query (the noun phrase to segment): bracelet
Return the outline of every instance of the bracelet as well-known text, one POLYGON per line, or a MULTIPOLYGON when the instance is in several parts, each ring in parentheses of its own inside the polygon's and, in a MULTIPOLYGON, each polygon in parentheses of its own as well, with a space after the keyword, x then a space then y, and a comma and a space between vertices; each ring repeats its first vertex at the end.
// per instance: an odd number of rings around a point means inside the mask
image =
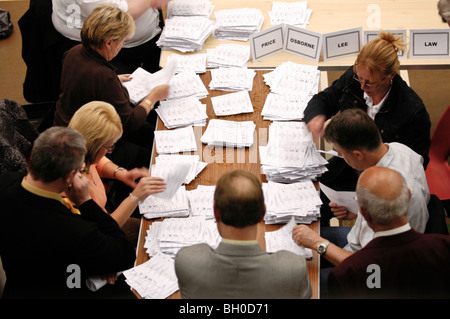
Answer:
POLYGON ((131 199, 137 203, 138 205, 143 203, 133 194, 131 192, 129 195, 131 199))
POLYGON ((118 167, 114 170, 113 175, 114 180, 116 177, 116 173, 120 170, 126 170, 122 167, 118 167))

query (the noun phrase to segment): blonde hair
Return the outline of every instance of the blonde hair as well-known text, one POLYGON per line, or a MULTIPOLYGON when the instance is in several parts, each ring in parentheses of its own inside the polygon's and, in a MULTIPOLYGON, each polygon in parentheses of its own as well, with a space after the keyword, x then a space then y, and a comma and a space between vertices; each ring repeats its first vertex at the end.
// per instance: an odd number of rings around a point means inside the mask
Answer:
POLYGON ((135 24, 131 15, 127 12, 123 11, 118 7, 105 4, 101 4, 93 9, 89 16, 85 20, 80 33, 82 44, 86 47, 93 46, 99 48, 103 47, 103 43, 109 40, 120 40, 134 35, 135 29, 135 24))
POLYGON ((380 32, 377 38, 369 42, 363 47, 358 55, 353 67, 355 72, 358 66, 362 66, 368 69, 373 75, 386 76, 399 69, 400 65, 398 57, 398 51, 406 49, 406 42, 404 44, 402 35, 394 35, 388 32, 380 32))
POLYGON ((122 123, 120 117, 114 107, 110 103, 99 101, 94 101, 87 103, 77 110, 70 121, 68 127, 72 128, 80 132, 86 140, 87 153, 86 154, 85 161, 87 165, 93 164, 94 161, 103 145, 108 141, 117 136, 121 137, 123 133, 122 123))

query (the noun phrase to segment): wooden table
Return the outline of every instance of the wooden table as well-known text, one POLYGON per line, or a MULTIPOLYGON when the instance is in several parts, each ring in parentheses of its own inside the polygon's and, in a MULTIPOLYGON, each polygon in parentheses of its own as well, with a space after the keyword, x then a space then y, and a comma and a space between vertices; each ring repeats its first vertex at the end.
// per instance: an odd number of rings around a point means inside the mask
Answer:
MULTIPOLYGON (((255 122, 256 126, 256 138, 252 147, 243 149, 234 149, 233 154, 234 158, 231 162, 230 152, 223 151, 223 156, 222 163, 219 163, 218 157, 214 155, 215 149, 210 149, 201 143, 200 138, 207 126, 194 130, 197 141, 197 149, 201 151, 191 153, 202 156, 202 161, 209 163, 206 167, 186 188, 188 190, 196 189, 198 185, 215 185, 218 178, 226 172, 236 169, 242 169, 250 172, 260 177, 261 182, 266 182, 265 175, 261 175, 261 168, 259 156, 254 157, 254 154, 258 154, 257 147, 260 145, 267 145, 268 131, 271 121, 263 120, 261 113, 266 97, 270 90, 263 80, 263 74, 270 70, 260 70, 256 72, 253 84, 253 89, 250 93, 250 97, 254 108, 254 112, 250 114, 242 114, 223 117, 219 118, 236 121, 246 121, 251 120, 255 122), (214 157, 214 162, 209 161, 214 157)), ((308 275, 310 279, 313 293, 312 298, 318 298, 319 294, 319 261, 317 253, 313 251, 313 258, 307 261, 308 269, 308 275)), ((136 266, 145 262, 150 259, 143 246, 145 239, 146 231, 154 220, 149 220, 142 218, 140 235, 137 254, 136 266)), ((200 101, 207 104, 208 121, 211 119, 217 118, 212 108, 211 97, 217 96, 229 93, 229 92, 209 90, 210 94, 205 98, 200 101)), ((261 224, 259 228, 258 241, 263 249, 265 248, 264 235, 264 231, 274 231, 283 225, 267 225, 261 224)), ((209 71, 200 76, 207 89, 211 79, 211 75, 209 71)), ((319 222, 315 222, 309 226, 319 233, 319 222)), ((165 130, 166 128, 160 120, 158 120, 157 130, 165 130)), ((154 163, 157 154, 154 148, 152 156, 152 163, 154 163)), ((180 293, 177 292, 168 298, 180 298, 180 293)))
MULTIPOLYGON (((437 10, 437 1, 431 0, 348 0, 344 1, 328 0, 307 0, 307 8, 312 9, 312 13, 307 30, 313 31, 322 34, 360 27, 364 30, 406 30, 409 38, 409 30, 416 29, 448 29, 448 25, 442 22, 437 10), (379 19, 379 27, 376 26, 379 19)), ((282 52, 266 58, 257 62, 250 60, 248 64, 248 68, 273 68, 286 61, 302 64, 318 65, 320 71, 342 70, 354 63, 355 56, 326 61, 321 60, 317 63, 288 53, 282 52)), ((271 27, 268 12, 272 10, 272 0, 251 0, 241 1, 231 0, 227 1, 221 0, 210 0, 214 6, 214 10, 210 18, 215 19, 214 12, 227 9, 250 8, 260 9, 264 17, 264 21, 261 30, 271 27)), ((401 59, 401 69, 434 68, 450 68, 450 58, 434 59, 427 58, 413 59, 401 59)), ((233 43, 249 45, 250 42, 218 40, 211 35, 205 42, 202 50, 197 53, 206 53, 207 49, 214 48, 223 43, 233 43)), ((172 50, 162 50, 160 65, 164 66, 169 55, 180 52, 172 50)), ((286 2, 296 2, 299 0, 282 0, 286 2)))

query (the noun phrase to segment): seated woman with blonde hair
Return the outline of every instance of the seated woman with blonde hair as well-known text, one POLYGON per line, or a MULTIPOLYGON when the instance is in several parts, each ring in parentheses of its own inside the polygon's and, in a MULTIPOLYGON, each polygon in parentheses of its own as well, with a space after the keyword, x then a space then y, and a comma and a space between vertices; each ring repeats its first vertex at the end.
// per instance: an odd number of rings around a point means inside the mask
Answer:
POLYGON ((76 111, 68 126, 78 131, 85 137, 87 145, 87 153, 85 159, 84 173, 90 181, 90 193, 93 200, 107 212, 106 208, 107 198, 106 191, 101 178, 114 179, 118 180, 131 187, 133 190, 111 214, 121 228, 132 237, 138 233, 139 221, 138 219, 131 217, 139 202, 143 201, 150 195, 164 191, 166 184, 162 178, 155 177, 151 177, 148 168, 136 168, 127 170, 115 164, 104 155, 113 151, 116 142, 121 138, 123 131, 120 117, 115 109, 111 104, 100 101, 93 101, 84 105, 76 111))

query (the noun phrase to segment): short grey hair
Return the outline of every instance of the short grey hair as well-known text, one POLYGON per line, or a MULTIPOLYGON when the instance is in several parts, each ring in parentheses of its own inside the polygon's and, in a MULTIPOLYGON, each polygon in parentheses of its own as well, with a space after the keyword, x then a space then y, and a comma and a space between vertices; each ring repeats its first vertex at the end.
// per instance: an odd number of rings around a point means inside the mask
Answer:
POLYGON ((77 131, 71 128, 55 126, 48 129, 40 134, 35 141, 31 154, 30 167, 30 173, 35 179, 40 180, 46 183, 54 181, 65 176, 71 171, 78 168, 83 164, 86 151, 86 141, 82 135, 77 131))
POLYGON ((396 218, 406 215, 409 206, 410 196, 409 189, 404 178, 400 174, 401 178, 401 186, 400 193, 395 199, 391 200, 381 198, 370 192, 370 190, 363 186, 358 185, 356 189, 357 200, 360 207, 366 210, 373 219, 380 225, 387 225, 391 221, 396 218))

